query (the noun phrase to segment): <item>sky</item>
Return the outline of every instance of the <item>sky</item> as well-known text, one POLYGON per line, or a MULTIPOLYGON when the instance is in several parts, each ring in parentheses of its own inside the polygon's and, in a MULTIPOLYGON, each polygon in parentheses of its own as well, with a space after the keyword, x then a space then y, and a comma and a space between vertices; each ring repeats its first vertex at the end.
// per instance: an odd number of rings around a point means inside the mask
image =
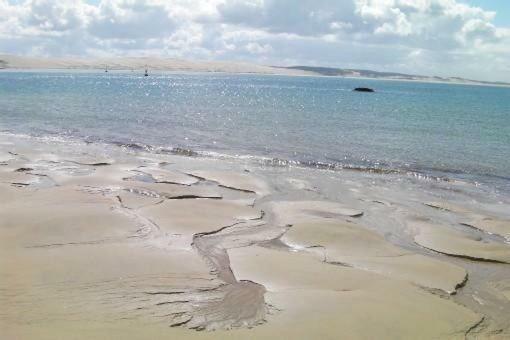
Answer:
POLYGON ((496 15, 494 20, 494 24, 504 26, 510 26, 510 1, 506 0, 467 0, 463 2, 473 6, 484 8, 483 9, 496 12, 496 15))
POLYGON ((85 0, 0 0, 0 53, 34 56, 62 57, 154 56, 198 60, 229 60, 271 65, 311 65, 443 76, 456 76, 484 80, 510 81, 510 0, 85 0))

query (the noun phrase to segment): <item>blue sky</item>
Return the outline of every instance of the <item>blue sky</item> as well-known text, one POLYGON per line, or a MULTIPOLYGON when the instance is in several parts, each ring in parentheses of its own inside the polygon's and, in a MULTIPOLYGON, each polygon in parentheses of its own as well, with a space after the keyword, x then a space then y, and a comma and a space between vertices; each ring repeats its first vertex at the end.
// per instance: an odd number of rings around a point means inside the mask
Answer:
POLYGON ((494 22, 497 25, 505 26, 510 28, 510 0, 468 0, 463 2, 467 4, 480 7, 486 10, 494 11, 497 13, 494 22))
POLYGON ((0 0, 0 53, 37 56, 61 57, 151 56, 206 60, 231 60, 273 65, 308 65, 366 69, 443 76, 458 76, 476 79, 510 81, 510 0, 86 0, 0 0))

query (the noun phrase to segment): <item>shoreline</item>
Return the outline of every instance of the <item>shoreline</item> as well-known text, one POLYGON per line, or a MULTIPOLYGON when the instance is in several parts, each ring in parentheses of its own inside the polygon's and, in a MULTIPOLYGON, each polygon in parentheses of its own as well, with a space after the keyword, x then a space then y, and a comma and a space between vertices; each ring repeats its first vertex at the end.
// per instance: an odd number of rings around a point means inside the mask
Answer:
MULTIPOLYGON (((256 65, 270 69, 265 72, 251 71, 229 71, 207 70, 178 69, 164 68, 157 68, 151 69, 151 73, 159 74, 209 74, 242 75, 272 76, 293 77, 303 77, 334 78, 376 81, 387 81, 413 83, 475 86, 505 88, 510 88, 510 84, 488 84, 484 81, 480 82, 472 81, 460 82, 462 81, 448 81, 415 79, 407 79, 395 78, 354 76, 326 75, 304 71, 288 69, 283 67, 256 65)), ((0 72, 63 72, 104 73, 103 69, 96 67, 54 67, 50 68, 28 67, 24 68, 10 67, 0 68, 0 72)), ((138 70, 143 77, 143 66, 135 69, 125 68, 114 69, 109 69, 109 73, 119 74, 136 72, 138 70)))
POLYGON ((127 150, 109 144, 42 141, 1 133, 0 138, 0 215, 1 268, 0 301, 4 307, 0 323, 8 336, 28 339, 93 334, 96 339, 115 335, 136 339, 141 334, 172 338, 224 338, 286 336, 309 338, 321 334, 332 337, 348 334, 350 338, 383 337, 443 337, 458 334, 459 338, 499 334, 503 338, 510 334, 510 301, 507 297, 510 284, 510 219, 508 204, 470 184, 441 182, 388 174, 314 170, 310 168, 266 166, 247 159, 219 159, 127 150), (367 315, 372 321, 369 328, 365 323, 367 315))
POLYGON ((127 143, 114 141, 100 140, 90 141, 84 138, 72 136, 63 136, 58 134, 36 135, 11 132, 7 130, 0 130, 0 135, 37 140, 44 142, 69 143, 86 145, 95 144, 99 147, 111 147, 131 153, 142 152, 157 155, 196 157, 221 161, 248 162, 253 163, 258 166, 280 168, 297 168, 323 171, 364 173, 369 174, 392 175, 448 183, 457 183, 477 187, 481 190, 494 193, 510 200, 510 192, 498 188, 486 182, 478 180, 482 177, 502 179, 506 181, 510 179, 492 174, 474 174, 456 169, 437 169, 428 167, 421 169, 417 167, 403 166, 388 166, 377 164, 346 163, 338 162, 329 162, 318 160, 291 159, 244 153, 233 151, 223 150, 219 152, 211 150, 194 149, 184 146, 157 146, 134 141, 127 143))

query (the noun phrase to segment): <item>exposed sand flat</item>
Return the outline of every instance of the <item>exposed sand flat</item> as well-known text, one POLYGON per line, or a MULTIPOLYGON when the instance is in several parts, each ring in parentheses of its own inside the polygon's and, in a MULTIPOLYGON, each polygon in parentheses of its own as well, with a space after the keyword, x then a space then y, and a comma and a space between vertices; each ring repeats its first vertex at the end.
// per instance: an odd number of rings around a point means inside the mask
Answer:
POLYGON ((447 202, 426 202, 425 205, 435 208, 455 213, 459 215, 461 224, 475 228, 488 233, 498 235, 510 241, 510 219, 503 219, 492 216, 485 215, 481 212, 472 210, 465 207, 447 202))
POLYGON ((149 183, 137 181, 125 181, 122 185, 124 189, 136 193, 148 196, 168 198, 168 199, 189 198, 202 198, 221 199, 222 195, 217 188, 209 187, 189 187, 180 185, 163 183, 149 183))
MULTIPOLYGON (((94 245, 58 247, 47 249, 14 250, 15 257, 3 253, 1 262, 2 280, 0 284, 2 291, 9 290, 9 295, 0 294, 0 302, 2 306, 1 324, 19 325, 28 324, 37 324, 43 328, 52 321, 75 322, 80 320, 86 326, 88 322, 107 320, 113 324, 122 319, 137 319, 149 324, 156 321, 163 322, 167 325, 173 321, 171 316, 159 321, 157 317, 169 314, 190 311, 192 307, 189 303, 170 303, 174 301, 193 301, 197 303, 215 298, 208 290, 214 290, 221 284, 209 273, 209 269, 198 255, 188 251, 166 250, 146 247, 141 244, 98 244, 94 245)), ((61 334, 56 328, 53 334, 61 334)))
POLYGON ((284 336, 296 335, 302 339, 315 337, 336 338, 330 334, 339 334, 350 339, 395 339, 418 338, 427 339, 445 337, 463 339, 467 331, 481 320, 480 316, 452 302, 436 297, 403 282, 385 279, 384 277, 361 270, 319 263, 310 256, 255 247, 230 249, 231 266, 235 275, 240 279, 254 280, 264 285, 268 291, 266 295, 268 303, 278 309, 268 318, 268 323, 256 329, 256 333, 270 330, 284 336))
POLYGON ((483 241, 480 239, 461 232, 450 229, 442 225, 436 225, 424 222, 416 222, 411 225, 418 230, 418 234, 414 238, 415 242, 424 247, 446 254, 478 260, 492 261, 499 262, 510 263, 510 246, 489 241, 483 241))
POLYGON ((47 150, 43 152, 37 149, 16 148, 15 151, 19 158, 32 161, 37 163, 41 162, 54 163, 65 162, 64 156, 56 154, 47 150))
MULTIPOLYGON (((115 198, 83 191, 73 186, 64 186, 29 192, 11 187, 3 190, 1 196, 8 195, 10 200, 0 207, 0 244, 0 274, 2 278, 0 285, 0 300, 3 310, 0 316, 2 328, 8 330, 17 324, 50 324, 55 321, 68 322, 87 320, 99 322, 104 319, 114 322, 121 319, 153 320, 158 315, 182 313, 192 310, 191 302, 197 304, 213 301, 222 293, 213 293, 222 284, 210 273, 210 269, 197 253, 190 251, 152 247, 148 248, 138 231, 144 229, 144 220, 124 211, 115 198), (189 303, 173 303, 176 296, 178 301, 192 301, 189 303)), ((171 322, 171 315, 166 323, 171 322)))
POLYGON ((199 180, 196 178, 179 172, 162 169, 144 167, 137 170, 143 173, 148 174, 153 177, 155 181, 161 183, 165 183, 185 185, 189 186, 198 182, 199 180))
POLYGON ((8 162, 9 161, 13 160, 15 157, 11 154, 7 152, 2 152, 4 151, 0 152, 0 165, 2 165, 8 162))
POLYGON ((4 211, 6 205, 14 201, 31 195, 32 191, 30 190, 20 190, 11 184, 0 183, 0 210, 4 211))
POLYGON ((132 192, 128 190, 122 190, 117 196, 123 206, 129 209, 138 209, 147 206, 158 204, 163 202, 165 198, 145 194, 141 194, 132 192))
POLYGON ((275 222, 281 225, 297 223, 304 219, 308 219, 312 217, 327 217, 332 218, 340 216, 349 217, 358 217, 362 215, 363 211, 346 206, 346 205, 334 202, 322 201, 280 201, 280 202, 271 202, 271 209, 275 217, 275 222))
MULTIPOLYGON (((67 185, 33 192, 30 196, 12 194, 16 199, 2 207, 2 241, 4 250, 9 249, 16 255, 5 262, 6 273, 16 281, 31 281, 18 270, 14 276, 9 273, 19 266, 26 265, 37 270, 33 275, 49 278, 48 287, 34 292, 28 288, 4 297, 10 304, 5 314, 19 321, 30 323, 43 317, 43 321, 89 318, 94 315, 93 320, 133 318, 149 321, 159 317, 169 325, 186 323, 188 328, 209 329, 257 324, 265 313, 264 290, 261 285, 233 281, 227 286, 212 275, 210 266, 191 247, 193 232, 208 231, 207 226, 221 228, 244 219, 261 218, 261 212, 236 202, 199 201, 186 205, 184 201, 172 201, 168 205, 158 204, 168 209, 171 225, 184 229, 189 236, 187 249, 167 247, 172 241, 172 235, 167 235, 168 227, 163 220, 161 226, 130 209, 109 192, 84 190, 83 187, 67 185), (191 206, 199 209, 201 219, 194 220, 176 212, 192 215, 198 213, 191 206), (190 261, 198 258, 200 266, 198 271, 190 261), (181 267, 174 266, 166 260, 168 255, 181 267), (158 270, 157 263, 165 263, 166 271, 158 270), (77 306, 79 310, 66 314, 66 309, 77 306), (147 256, 152 254, 160 258, 155 261, 147 256), (65 257, 55 265, 51 260, 65 257), (142 272, 135 268, 138 262, 142 272), (28 303, 30 311, 23 310, 28 303), (258 300, 262 307, 255 307, 258 300), (84 288, 88 291, 79 295, 84 288), (32 298, 38 302, 29 303, 32 298)), ((8 287, 19 285, 9 281, 8 287)))
POLYGON ((479 216, 467 221, 463 221, 462 224, 478 229, 491 234, 495 234, 504 237, 510 243, 510 220, 504 220, 495 218, 479 216))
POLYGON ((132 220, 116 209, 116 202, 108 198, 92 195, 81 191, 75 187, 56 187, 37 191, 28 196, 7 203, 0 207, 2 218, 2 228, 6 229, 2 240, 8 238, 23 240, 23 247, 47 247, 70 244, 85 244, 109 242, 123 238, 135 233, 140 226, 137 222, 132 220))
MULTIPOLYGON (((409 203, 407 190, 391 197, 384 178, 384 190, 369 191, 371 183, 349 172, 321 174, 289 182, 287 178, 299 178, 299 170, 250 166, 250 173, 244 172, 245 164, 228 163, 233 168, 226 172, 217 170, 215 159, 129 152, 121 148, 90 145, 63 145, 58 142, 32 143, 0 135, 0 151, 7 155, 0 170, 0 338, 13 339, 179 339, 253 339, 283 337, 299 339, 323 338, 376 339, 487 338, 490 334, 508 338, 510 302, 507 294, 510 277, 505 264, 471 261, 433 253, 416 245, 412 240, 418 228, 408 228, 407 218, 428 211, 434 219, 453 216, 418 204, 417 212, 409 203), (184 174, 186 169, 204 169, 206 181, 184 174), (372 204, 370 197, 384 197, 391 205, 372 204), (25 185, 12 185, 12 178, 25 181, 25 185), (469 278, 464 286, 457 288, 467 273, 469 278)), ((495 237, 485 235, 495 245, 510 248, 495 237)), ((483 234, 471 228, 464 228, 472 234, 483 234)), ((415 202, 432 201, 428 196, 415 202)))
POLYGON ((16 147, 16 152, 11 152, 11 154, 15 153, 17 158, 28 160, 35 162, 43 161, 57 163, 72 163, 80 165, 97 166, 101 166, 113 164, 116 160, 99 155, 90 154, 86 153, 82 153, 70 155, 66 154, 59 154, 52 152, 40 152, 36 149, 27 149, 23 148, 19 149, 19 151, 16 147))
POLYGON ((269 188, 264 181, 250 174, 221 171, 206 171, 194 171, 189 174, 204 179, 216 182, 224 187, 242 191, 252 192, 263 196, 269 194, 269 188))
POLYGON ((116 165, 104 166, 87 166, 79 168, 81 171, 77 173, 70 172, 68 168, 64 166, 61 171, 53 169, 42 173, 46 175, 52 175, 50 176, 58 185, 75 185, 97 187, 106 187, 121 186, 125 183, 124 178, 132 175, 133 174, 130 170, 134 169, 135 164, 114 164, 116 165))
POLYGON ((0 168, 0 183, 8 184, 12 184, 20 186, 25 186, 37 181, 38 177, 29 173, 22 172, 8 171, 2 172, 0 168))
POLYGON ((260 219, 263 216, 261 211, 241 204, 237 202, 222 201, 206 199, 197 199, 193 200, 168 200, 156 205, 141 208, 138 213, 155 222, 163 232, 169 233, 178 236, 180 240, 180 244, 186 247, 191 246, 193 235, 200 233, 204 233, 213 232, 240 222, 250 220, 260 219))
POLYGON ((239 204, 249 206, 253 208, 256 202, 256 198, 240 198, 233 201, 239 204))
POLYGON ((384 238, 364 228, 363 226, 348 222, 315 219, 308 222, 304 221, 293 225, 287 233, 281 239, 290 245, 304 248, 308 251, 315 251, 324 256, 324 261, 331 263, 336 263, 376 272, 383 275, 408 281, 424 287, 443 290, 448 293, 454 293, 459 286, 467 279, 467 272, 461 267, 401 249, 384 240, 384 238))
POLYGON ((107 158, 105 158, 89 155, 82 155, 77 157, 62 159, 66 161, 82 165, 95 166, 104 166, 113 164, 115 161, 111 159, 107 158))
POLYGON ((295 189, 302 190, 312 191, 316 191, 317 189, 314 187, 307 181, 299 179, 298 179, 291 178, 287 179, 287 182, 292 185, 295 189))
POLYGON ((460 213, 468 213, 471 211, 470 210, 464 207, 448 202, 436 201, 432 201, 434 202, 425 202, 424 204, 427 206, 438 209, 451 212, 460 213))
POLYGON ((510 280, 502 280, 500 281, 491 283, 492 287, 493 287, 498 291, 507 299, 510 301, 510 280))

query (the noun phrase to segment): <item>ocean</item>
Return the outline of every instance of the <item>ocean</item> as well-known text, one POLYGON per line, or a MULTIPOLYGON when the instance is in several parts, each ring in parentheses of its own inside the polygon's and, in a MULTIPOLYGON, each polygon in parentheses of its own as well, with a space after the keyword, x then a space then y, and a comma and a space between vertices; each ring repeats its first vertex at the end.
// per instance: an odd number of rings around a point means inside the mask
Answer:
POLYGON ((414 173, 443 178, 457 179, 481 184, 502 192, 510 192, 510 88, 498 87, 323 77, 308 77, 234 74, 168 73, 152 73, 148 78, 136 72, 0 71, 0 130, 4 133, 85 141, 92 143, 109 143, 156 152, 187 151, 213 157, 251 158, 269 165, 316 167, 334 170, 348 168, 371 171, 414 173), (360 93, 351 91, 356 87, 372 87, 376 93, 360 93))

